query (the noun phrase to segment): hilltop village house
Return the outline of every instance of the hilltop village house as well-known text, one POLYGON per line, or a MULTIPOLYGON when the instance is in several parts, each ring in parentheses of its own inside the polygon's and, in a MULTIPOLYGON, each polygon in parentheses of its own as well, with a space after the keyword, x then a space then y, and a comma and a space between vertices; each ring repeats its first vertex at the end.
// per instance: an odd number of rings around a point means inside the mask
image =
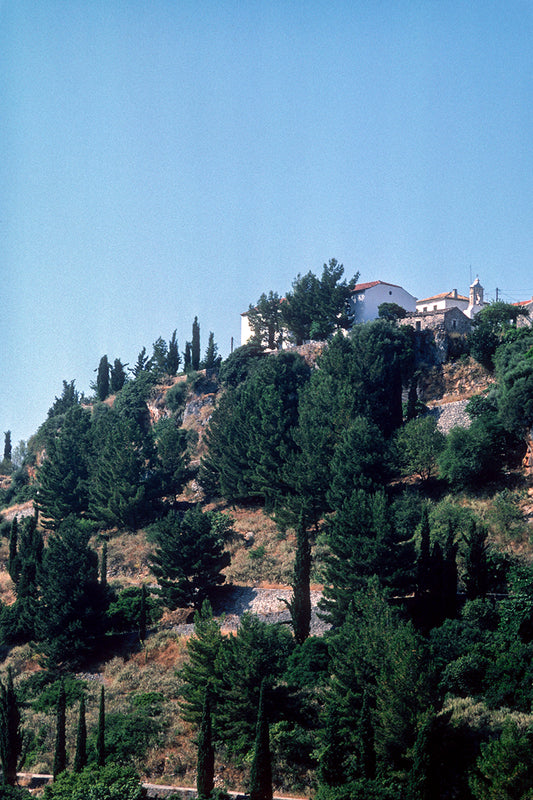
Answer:
MULTIPOLYGON (((485 305, 483 288, 478 277, 470 287, 469 297, 460 295, 456 289, 419 300, 400 286, 379 280, 357 284, 353 289, 351 304, 355 324, 377 319, 379 315, 379 306, 384 303, 395 303, 408 313, 401 323, 410 325, 417 330, 432 330, 441 334, 449 334, 464 335, 470 332, 472 319, 485 305)), ((241 345, 247 344, 253 334, 248 321, 248 311, 241 314, 241 345)), ((533 306, 533 299, 524 303, 533 306)))

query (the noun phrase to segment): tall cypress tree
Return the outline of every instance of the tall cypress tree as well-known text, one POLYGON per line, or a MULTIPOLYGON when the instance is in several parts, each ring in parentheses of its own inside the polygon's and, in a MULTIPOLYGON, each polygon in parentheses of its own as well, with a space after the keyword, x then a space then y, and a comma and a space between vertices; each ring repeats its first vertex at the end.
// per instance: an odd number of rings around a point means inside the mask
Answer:
POLYGON ((101 767, 105 766, 106 757, 105 744, 105 691, 102 685, 101 690, 99 710, 98 725, 97 740, 96 745, 97 765, 101 767))
POLYGON ((96 391, 98 400, 103 401, 108 397, 110 385, 109 380, 110 366, 108 360, 107 355, 103 355, 100 361, 97 370, 96 391))
POLYGON ((20 566, 17 558, 18 548, 18 521, 16 515, 12 521, 9 540, 9 550, 7 568, 9 574, 13 582, 16 584, 20 570, 20 566))
POLYGON ((143 582, 141 589, 141 593, 139 613, 139 638, 142 644, 146 640, 147 618, 147 597, 146 586, 143 582))
POLYGON ((60 685, 57 705, 55 750, 53 768, 53 774, 54 780, 62 772, 66 769, 66 695, 64 682, 62 678, 60 685))
POLYGON ((171 376, 175 376, 177 373, 181 359, 179 354, 178 343, 176 335, 176 331, 175 329, 170 340, 169 339, 166 366, 166 371, 171 376))
POLYGON ((192 347, 191 342, 187 341, 185 345, 185 350, 183 354, 184 358, 184 371, 189 372, 192 367, 192 347))
POLYGON ((261 685, 254 752, 250 778, 250 790, 249 794, 250 800, 272 800, 273 795, 272 784, 272 774, 269 735, 269 727, 265 707, 265 681, 264 678, 261 685))
POLYGON ((81 772, 87 764, 87 748, 86 750, 87 740, 86 718, 85 709, 85 697, 82 695, 80 702, 78 722, 76 741, 76 748, 73 769, 75 773, 81 772))
POLYGON ((0 758, 2 765, 4 783, 13 786, 17 783, 17 765, 22 749, 22 735, 20 725, 20 714, 14 688, 12 670, 8 668, 7 680, 5 684, 0 681, 0 758))
POLYGON ((110 389, 112 394, 115 394, 123 388, 126 380, 126 375, 123 364, 120 359, 115 359, 112 367, 110 367, 110 389))
POLYGON ((302 644, 309 635, 310 631, 311 611, 310 584, 311 550, 308 534, 302 514, 300 516, 297 531, 297 548, 295 560, 293 584, 293 595, 288 605, 290 611, 295 639, 298 644, 302 644))
POLYGON ((191 365, 193 370, 198 370, 200 365, 200 328, 197 317, 195 316, 192 327, 191 359, 191 365))
POLYGON ((200 731, 198 744, 197 767, 197 790, 199 800, 210 798, 214 788, 214 750, 212 740, 212 728, 209 685, 205 692, 205 697, 200 731))
POLYGON ((100 584, 104 591, 107 587, 107 542, 105 539, 102 547, 102 551, 100 567, 100 584))
POLYGON ((464 580, 467 598, 471 600, 485 596, 487 592, 488 586, 487 543, 487 530, 482 524, 477 524, 475 520, 472 520, 466 537, 465 564, 465 573, 464 580))
POLYGON ((4 438, 4 453, 3 458, 5 462, 10 463, 12 459, 12 450, 11 435, 11 431, 9 430, 4 433, 5 440, 4 438))

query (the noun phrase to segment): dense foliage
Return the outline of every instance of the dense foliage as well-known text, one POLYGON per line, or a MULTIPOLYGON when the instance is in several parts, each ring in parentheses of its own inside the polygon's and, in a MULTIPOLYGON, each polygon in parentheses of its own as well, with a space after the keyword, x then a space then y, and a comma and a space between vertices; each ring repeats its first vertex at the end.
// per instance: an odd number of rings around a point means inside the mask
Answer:
MULTIPOLYGON (((369 798, 392 800, 527 798, 533 795, 533 571, 528 560, 501 548, 521 522, 508 473, 531 450, 533 418, 533 332, 515 325, 520 312, 498 303, 479 313, 470 342, 471 352, 491 369, 495 381, 488 392, 470 401, 471 426, 443 434, 416 398, 416 386, 429 349, 412 328, 401 327, 401 310, 385 303, 379 320, 352 328, 347 304, 354 281, 342 281, 343 267, 332 259, 321 274, 298 276, 284 299, 265 293, 247 313, 255 338, 221 363, 211 332, 203 362, 200 358, 200 326, 196 317, 183 359, 187 374, 175 380, 180 363, 176 334, 155 340, 150 358, 143 348, 128 378, 121 360, 100 359, 92 408, 67 381, 23 460, 10 474, 17 493, 36 463, 37 517, 2 526, 9 543, 7 567, 16 601, 0 608, 0 638, 4 649, 30 643, 49 669, 14 685, 11 670, 0 683, 1 751, 5 780, 12 784, 23 748, 24 707, 57 716, 55 783, 44 792, 47 798, 141 797, 138 777, 123 763, 141 763, 145 751, 158 748, 166 723, 156 710, 164 696, 146 691, 117 711, 106 707, 102 690, 98 724, 87 729, 84 684, 68 675, 100 655, 108 634, 126 634, 141 648, 151 639, 148 627, 166 609, 195 608, 195 631, 186 644, 187 659, 174 679, 182 716, 198 735, 198 785, 201 796, 212 795, 216 759, 250 771, 252 796, 268 797, 273 785, 313 792, 321 800, 369 798), (208 604, 229 566, 233 524, 228 514, 206 509, 182 493, 189 477, 198 477, 208 499, 259 504, 278 521, 282 538, 290 528, 296 551, 290 625, 272 625, 245 613, 234 636, 224 635, 208 604), (104 553, 99 569, 96 547, 119 532, 145 528, 156 547, 150 565, 155 590, 109 587, 104 553), (203 386, 218 397, 203 438, 203 457, 198 473, 191 457, 191 437, 182 426, 185 401, 203 386), (311 365, 294 349, 267 355, 287 336, 295 342, 324 339, 322 355, 311 365), (310 636, 312 577, 325 586, 318 612, 326 626, 322 636, 310 636), (65 708, 76 711, 76 752, 65 732, 65 708), (208 369, 206 378, 190 370, 208 369)), ((4 462, 13 457, 6 438, 4 462)), ((37 734, 27 745, 38 752, 37 734)))

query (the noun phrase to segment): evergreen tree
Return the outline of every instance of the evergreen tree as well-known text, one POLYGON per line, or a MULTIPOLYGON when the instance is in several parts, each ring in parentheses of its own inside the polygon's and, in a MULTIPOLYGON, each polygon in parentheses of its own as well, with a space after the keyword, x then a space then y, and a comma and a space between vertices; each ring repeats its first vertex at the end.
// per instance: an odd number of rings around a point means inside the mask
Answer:
POLYGON ((104 767, 106 760, 105 735, 105 693, 104 686, 101 687, 99 710, 97 735, 96 748, 96 759, 98 767, 104 767))
POLYGON ((120 359, 115 359, 112 367, 110 367, 110 390, 112 394, 118 393, 123 387, 126 381, 125 365, 123 365, 120 359))
POLYGON ((86 721, 85 698, 82 694, 80 701, 78 722, 76 740, 76 747, 73 767, 73 771, 77 773, 81 772, 87 764, 87 736, 86 721))
POLYGON ((212 590, 225 581, 221 571, 229 564, 230 558, 224 547, 232 522, 227 516, 214 512, 203 512, 199 505, 181 514, 172 512, 165 518, 154 525, 157 549, 152 561, 152 571, 157 579, 160 593, 165 604, 170 608, 192 605, 198 610, 212 590))
POLYGON ((197 791, 199 800, 206 800, 211 797, 214 787, 214 751, 212 739, 212 729, 209 687, 206 687, 205 696, 200 733, 199 732, 197 763, 197 791))
POLYGON ((4 433, 4 452, 3 459, 6 464, 11 463, 12 457, 11 430, 9 430, 4 433))
POLYGON ((151 361, 146 354, 146 347, 143 347, 138 355, 137 360, 133 368, 129 368, 135 378, 139 377, 142 373, 149 372, 151 368, 151 361))
POLYGON ((0 759, 2 766, 4 784, 15 786, 17 779, 17 766, 22 751, 23 741, 20 722, 20 713, 17 699, 14 688, 12 669, 8 668, 6 683, 0 682, 0 759))
POLYGON ((101 560, 100 567, 100 585, 105 592, 107 585, 107 551, 108 549, 107 540, 104 540, 102 548, 101 560))
POLYGON ((184 665, 182 673, 183 681, 182 694, 183 698, 182 711, 184 719, 197 725, 201 724, 205 694, 205 687, 209 684, 212 688, 210 694, 211 712, 218 699, 213 689, 217 682, 218 673, 216 667, 218 653, 222 647, 224 641, 218 622, 214 619, 211 606, 208 600, 204 600, 200 611, 195 612, 194 619, 194 634, 187 643, 188 659, 184 665))
POLYGON ((265 347, 271 350, 277 349, 281 345, 282 339, 282 301, 278 294, 271 291, 268 296, 264 293, 261 296, 255 306, 250 305, 247 314, 248 321, 250 328, 253 332, 253 341, 260 346, 265 347))
POLYGON ((64 681, 62 678, 60 685, 57 705, 56 722, 56 731, 55 750, 53 768, 53 772, 54 780, 62 772, 66 769, 66 697, 64 681))
POLYGON ((71 514, 79 516, 87 512, 89 501, 89 472, 92 456, 91 413, 77 405, 66 412, 59 432, 46 442, 46 456, 37 472, 39 487, 36 502, 46 528, 57 529, 63 520, 71 514))
POLYGON ((179 354, 178 343, 176 335, 176 331, 175 329, 170 340, 169 339, 166 366, 166 372, 173 377, 177 375, 181 360, 179 354))
POLYGON ((217 369, 220 366, 221 358, 218 354, 218 349, 216 344, 215 344, 213 331, 209 335, 207 349, 202 364, 202 368, 209 370, 217 369))
POLYGON ((458 548, 455 542, 455 533, 453 525, 449 520, 444 553, 443 578, 444 610, 444 614, 445 618, 455 619, 457 612, 457 584, 458 580, 457 557, 457 552, 458 548))
POLYGON ((272 770, 269 737, 269 726, 265 706, 266 683, 263 679, 260 692, 254 752, 250 776, 250 789, 249 794, 250 800, 272 800, 273 795, 272 786, 272 770))
POLYGON ((193 370, 198 371, 200 364, 200 328, 197 317, 195 316, 192 327, 191 357, 191 366, 193 370))
POLYGON ((14 516, 11 524, 9 542, 9 552, 7 565, 7 569, 12 581, 16 584, 18 580, 20 569, 19 559, 17 558, 18 552, 18 520, 16 516, 14 516))
POLYGON ((293 586, 293 595, 288 605, 290 611, 295 639, 298 644, 302 644, 309 635, 310 631, 311 613, 310 580, 311 558, 311 548, 308 534, 301 514, 297 529, 297 547, 295 559, 293 586))
POLYGON ((79 665, 94 646, 94 641, 104 633, 105 594, 98 581, 98 561, 96 553, 89 546, 90 530, 74 518, 68 518, 58 530, 50 536, 44 555, 41 573, 41 601, 38 620, 38 636, 43 651, 53 667, 62 664, 79 665))
POLYGON ((184 358, 184 370, 187 374, 192 368, 192 346, 191 342, 187 341, 185 345, 185 350, 183 354, 184 358))
POLYGON ((327 338, 336 330, 350 328, 354 320, 350 310, 350 299, 358 278, 358 273, 348 282, 340 280, 344 272, 344 267, 332 258, 328 264, 324 264, 322 275, 320 279, 310 272, 303 276, 299 274, 293 282, 291 291, 287 293, 281 307, 281 315, 284 327, 286 327, 297 345, 301 345, 305 340, 312 339, 322 340, 327 338))
POLYGON ((485 597, 488 589, 488 575, 487 552, 487 528, 473 519, 470 524, 469 530, 465 538, 465 548, 464 561, 465 573, 463 579, 465 586, 467 598, 470 600, 485 597))
POLYGON ((376 772, 376 757, 374 737, 374 729, 372 719, 371 707, 369 695, 369 690, 364 690, 361 711, 359 722, 359 749, 360 771, 366 780, 371 780, 375 778, 376 772))
POLYGON ((147 627, 147 595, 146 586, 143 582, 141 589, 141 593, 139 613, 139 638, 141 643, 144 643, 146 639, 147 627))
POLYGON ((157 380, 161 379, 167 371, 168 353, 168 348, 167 344, 163 338, 159 337, 153 344, 153 353, 151 359, 152 369, 157 380))
POLYGON ((109 380, 110 365, 106 354, 101 359, 97 370, 96 391, 98 400, 103 401, 108 397, 110 385, 109 380))
POLYGON ((55 397, 54 402, 50 409, 48 411, 48 418, 50 418, 62 415, 72 407, 80 403, 80 396, 75 387, 75 381, 73 380, 69 382, 63 379, 63 390, 60 398, 55 397))
POLYGON ((19 644, 35 638, 37 621, 40 607, 40 596, 39 583, 43 552, 43 539, 41 534, 37 529, 36 517, 27 517, 18 530, 18 551, 13 565, 13 574, 16 579, 15 588, 17 599, 12 606, 4 607, 2 614, 2 639, 9 644, 19 644))
POLYGON ((115 525, 124 529, 136 529, 151 515, 153 496, 151 497, 149 479, 154 477, 154 473, 149 470, 153 462, 153 454, 146 453, 145 441, 139 427, 134 421, 126 418, 113 409, 100 427, 100 448, 93 469, 90 487, 90 514, 92 518, 110 527, 115 525))

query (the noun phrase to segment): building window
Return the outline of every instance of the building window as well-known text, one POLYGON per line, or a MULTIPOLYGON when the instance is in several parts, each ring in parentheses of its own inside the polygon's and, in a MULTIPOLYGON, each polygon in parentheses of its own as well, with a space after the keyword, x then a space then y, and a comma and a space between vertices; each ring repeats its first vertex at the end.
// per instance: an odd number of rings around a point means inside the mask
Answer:
POLYGON ((433 310, 436 311, 437 311, 437 307, 436 303, 433 307, 433 310))

